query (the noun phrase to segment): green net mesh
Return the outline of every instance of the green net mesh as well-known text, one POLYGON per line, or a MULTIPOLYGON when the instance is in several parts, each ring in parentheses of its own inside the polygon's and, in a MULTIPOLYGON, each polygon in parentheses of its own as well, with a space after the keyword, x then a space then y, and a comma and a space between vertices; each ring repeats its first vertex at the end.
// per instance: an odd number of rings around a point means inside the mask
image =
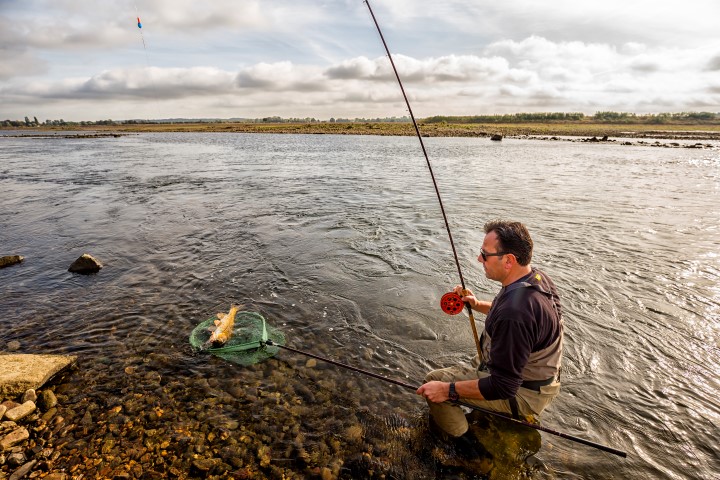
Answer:
POLYGON ((268 346, 264 342, 271 339, 274 344, 285 345, 285 337, 281 332, 267 324, 263 316, 254 312, 240 311, 236 314, 232 337, 223 345, 216 347, 206 345, 211 335, 209 328, 214 325, 215 318, 211 318, 198 325, 192 332, 189 339, 191 346, 197 351, 205 351, 231 362, 246 366, 261 362, 275 355, 280 348, 276 346, 268 346))

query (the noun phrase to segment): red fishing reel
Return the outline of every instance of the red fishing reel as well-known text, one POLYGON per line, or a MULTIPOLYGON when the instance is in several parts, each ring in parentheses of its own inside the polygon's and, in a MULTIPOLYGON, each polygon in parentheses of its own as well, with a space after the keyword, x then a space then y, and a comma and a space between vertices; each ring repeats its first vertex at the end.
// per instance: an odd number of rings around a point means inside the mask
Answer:
POLYGON ((460 313, 464 309, 465 305, 460 296, 453 292, 448 292, 442 296, 440 303, 441 309, 446 313, 451 315, 455 315, 460 313))

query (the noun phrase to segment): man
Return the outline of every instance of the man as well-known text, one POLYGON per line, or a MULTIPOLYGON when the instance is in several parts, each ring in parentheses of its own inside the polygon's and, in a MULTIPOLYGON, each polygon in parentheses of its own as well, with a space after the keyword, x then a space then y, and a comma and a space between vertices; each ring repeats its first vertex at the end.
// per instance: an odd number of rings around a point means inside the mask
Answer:
POLYGON ((471 365, 460 365, 430 372, 426 377, 426 383, 416 391, 428 400, 431 423, 454 440, 462 453, 473 455, 473 440, 468 431, 468 423, 462 409, 451 402, 458 400, 487 409, 509 414, 516 418, 538 416, 558 394, 560 387, 559 378, 563 338, 561 307, 555 286, 546 274, 530 266, 533 243, 527 228, 520 222, 492 221, 484 225, 485 236, 478 259, 483 265, 486 277, 501 283, 502 287, 492 302, 480 301, 467 289, 464 293, 459 285, 455 290, 472 309, 486 314, 485 327, 481 339, 482 358, 476 355, 471 365))

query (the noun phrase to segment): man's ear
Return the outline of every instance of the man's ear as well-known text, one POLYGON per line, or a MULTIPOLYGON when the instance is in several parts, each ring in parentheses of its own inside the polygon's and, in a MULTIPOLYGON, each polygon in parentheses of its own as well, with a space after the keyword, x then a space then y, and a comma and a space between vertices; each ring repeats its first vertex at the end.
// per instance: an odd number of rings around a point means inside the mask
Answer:
POLYGON ((510 253, 505 255, 503 265, 506 269, 512 268, 514 264, 515 265, 517 264, 517 260, 515 256, 515 255, 510 253))

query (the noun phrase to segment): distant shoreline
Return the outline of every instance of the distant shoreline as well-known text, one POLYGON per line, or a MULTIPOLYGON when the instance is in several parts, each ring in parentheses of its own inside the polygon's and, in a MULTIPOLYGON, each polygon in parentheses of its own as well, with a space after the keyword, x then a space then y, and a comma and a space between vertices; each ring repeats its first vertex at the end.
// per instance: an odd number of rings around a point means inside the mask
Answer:
MULTIPOLYGON (((584 137, 647 138, 673 140, 720 140, 720 125, 706 125, 671 124, 659 125, 637 124, 573 123, 458 124, 436 123, 421 123, 418 128, 424 137, 487 137, 498 134, 504 137, 522 138, 531 137, 584 137)), ((237 123, 227 122, 221 123, 199 122, 195 123, 124 124, 112 125, 90 125, 44 126, 16 128, 10 128, 6 130, 16 130, 24 135, 30 135, 34 132, 60 131, 117 133, 190 132, 261 133, 286 134, 335 134, 397 136, 416 136, 412 123, 369 122, 355 123, 237 123)))

